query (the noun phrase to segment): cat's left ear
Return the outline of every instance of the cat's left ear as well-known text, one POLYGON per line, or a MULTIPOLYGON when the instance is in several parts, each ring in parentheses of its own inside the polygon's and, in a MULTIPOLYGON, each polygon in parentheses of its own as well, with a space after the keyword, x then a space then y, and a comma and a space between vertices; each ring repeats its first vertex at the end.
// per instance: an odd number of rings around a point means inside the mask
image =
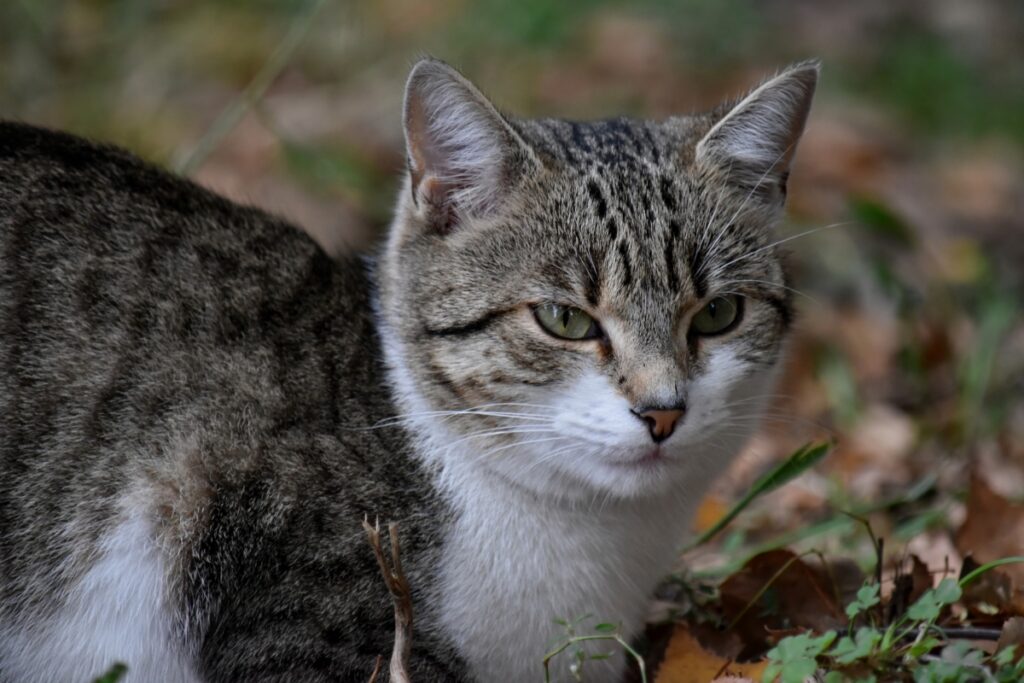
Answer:
POLYGON ((758 87, 731 108, 711 129, 696 146, 696 162, 724 171, 729 181, 769 202, 781 202, 784 198, 790 165, 809 113, 820 69, 819 61, 809 61, 796 64, 758 87))
POLYGON ((430 228, 443 234, 451 231, 471 218, 485 218, 500 209, 517 183, 536 158, 521 137, 477 88, 453 68, 438 60, 424 59, 415 65, 407 82, 404 111, 404 124, 413 201, 430 228))

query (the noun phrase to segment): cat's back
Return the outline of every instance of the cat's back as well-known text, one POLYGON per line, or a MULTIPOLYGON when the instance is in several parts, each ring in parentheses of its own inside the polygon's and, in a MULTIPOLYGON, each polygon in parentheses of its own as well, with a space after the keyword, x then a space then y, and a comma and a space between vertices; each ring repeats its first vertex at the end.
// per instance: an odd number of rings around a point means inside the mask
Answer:
MULTIPOLYGON (((182 384, 199 393, 188 400, 201 399, 204 391, 240 393, 261 397, 288 394, 301 382, 306 386, 291 402, 316 390, 302 374, 304 361, 333 338, 332 353, 358 354, 374 343, 366 275, 358 260, 333 261, 300 230, 255 208, 241 206, 149 164, 120 149, 21 124, 0 122, 0 387, 0 401, 18 400, 0 413, 32 413, 36 419, 19 422, 16 438, 23 442, 75 425, 75 421, 43 424, 61 404, 99 395, 91 423, 78 426, 96 429, 116 422, 105 411, 148 405, 151 416, 170 406, 168 397, 130 400, 124 394, 128 384, 163 391, 182 384), (266 381, 274 374, 272 386, 246 386, 245 381, 266 381)), ((315 374, 322 376, 322 358, 315 374)))
MULTIPOLYGON (((348 363, 339 354, 359 355, 374 343, 365 273, 357 261, 334 262, 298 229, 257 209, 240 206, 144 162, 121 150, 21 124, 0 123, 0 388, 3 458, 9 463, 28 453, 54 453, 75 446, 51 443, 57 434, 105 444, 173 421, 173 413, 211 401, 222 409, 219 419, 233 419, 225 394, 237 408, 248 400, 261 406, 251 416, 267 415, 270 402, 301 411, 314 395, 334 397, 338 377, 324 387, 324 368, 342 362, 355 376, 376 371, 370 364, 348 363)), ((294 420, 327 422, 338 416, 320 400, 322 415, 292 415, 294 420)))

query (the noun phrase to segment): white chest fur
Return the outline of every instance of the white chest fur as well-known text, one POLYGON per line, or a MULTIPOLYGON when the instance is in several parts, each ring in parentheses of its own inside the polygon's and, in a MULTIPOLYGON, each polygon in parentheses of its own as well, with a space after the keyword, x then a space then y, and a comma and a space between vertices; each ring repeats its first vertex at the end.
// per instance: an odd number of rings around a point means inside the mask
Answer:
MULTIPOLYGON (((600 622, 621 624, 621 633, 628 639, 641 630, 651 592, 675 558, 690 512, 678 499, 639 502, 595 509, 557 507, 498 481, 462 481, 456 505, 460 512, 449 537, 443 563, 442 620, 480 681, 522 681, 543 680, 542 656, 566 634, 554 621, 592 615, 581 630, 600 622)), ((617 652, 608 662, 587 662, 584 667, 587 682, 617 681, 626 656, 614 642, 588 643, 588 650, 617 652)), ((561 672, 555 679, 563 681, 572 657, 566 653, 553 662, 551 670, 561 672)))
POLYGON ((117 662, 128 665, 127 683, 158 681, 165 683, 193 683, 198 680, 188 663, 172 642, 171 619, 165 602, 166 578, 164 563, 152 540, 148 526, 139 516, 123 521, 101 544, 102 556, 70 591, 59 610, 50 617, 39 619, 26 615, 12 623, 0 623, 0 680, 47 683, 91 681, 117 662))

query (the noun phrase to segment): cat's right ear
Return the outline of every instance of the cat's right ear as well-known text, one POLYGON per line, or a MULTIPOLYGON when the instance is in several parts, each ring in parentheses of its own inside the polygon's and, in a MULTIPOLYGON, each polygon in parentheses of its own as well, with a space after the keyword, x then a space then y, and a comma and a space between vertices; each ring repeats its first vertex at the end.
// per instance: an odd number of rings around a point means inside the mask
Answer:
POLYGON ((404 110, 404 126, 413 201, 430 228, 446 234, 471 218, 485 218, 500 209, 512 188, 535 159, 526 143, 478 89, 453 68, 437 60, 424 58, 414 66, 406 86, 404 110))

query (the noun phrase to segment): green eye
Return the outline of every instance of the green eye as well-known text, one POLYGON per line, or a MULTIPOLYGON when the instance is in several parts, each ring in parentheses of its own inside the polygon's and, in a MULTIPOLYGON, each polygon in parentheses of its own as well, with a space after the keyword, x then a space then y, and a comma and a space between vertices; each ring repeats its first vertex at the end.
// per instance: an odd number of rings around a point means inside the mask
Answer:
POLYGON ((707 336, 721 334, 731 329, 737 324, 740 318, 741 306, 741 299, 733 295, 715 297, 695 315, 691 324, 691 330, 697 334, 707 336))
POLYGON ((595 338, 600 335, 600 329, 595 320, 589 314, 577 308, 552 303, 540 304, 534 308, 535 317, 540 325, 549 333, 556 337, 573 340, 583 340, 595 338))

